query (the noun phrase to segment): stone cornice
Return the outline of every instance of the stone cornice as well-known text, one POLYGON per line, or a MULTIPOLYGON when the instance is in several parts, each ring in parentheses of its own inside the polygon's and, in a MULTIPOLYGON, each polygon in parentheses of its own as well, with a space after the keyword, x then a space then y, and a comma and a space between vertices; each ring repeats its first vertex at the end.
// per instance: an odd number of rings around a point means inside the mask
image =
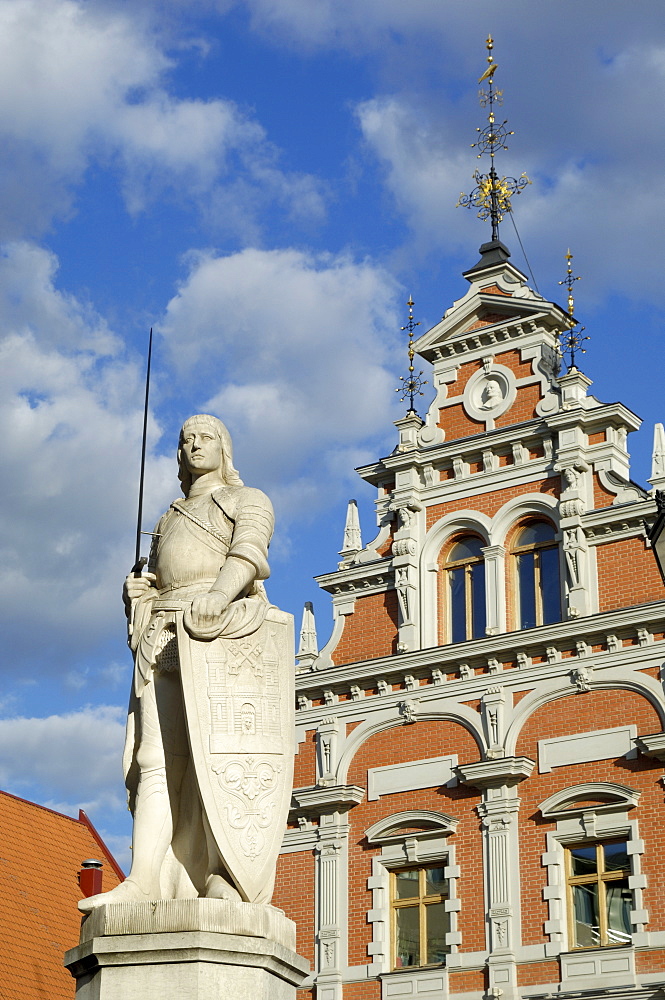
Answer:
POLYGON ((655 515, 655 502, 650 497, 627 504, 611 505, 607 507, 585 512, 582 516, 582 522, 589 544, 596 545, 616 541, 623 537, 632 537, 639 536, 647 538, 648 525, 644 523, 655 515))
POLYGON ((503 757, 457 766, 456 771, 462 782, 482 789, 505 785, 514 785, 530 776, 535 766, 535 762, 529 758, 520 756, 521 757, 503 757))
POLYGON ((607 404, 598 402, 597 405, 587 408, 579 407, 559 411, 547 417, 547 424, 554 429, 558 430, 573 424, 578 424, 586 428, 590 425, 598 425, 613 422, 621 426, 626 426, 631 430, 639 430, 642 420, 623 404, 618 402, 607 404))
POLYGON ((659 733, 642 735, 636 739, 636 744, 641 753, 646 756, 654 758, 665 763, 665 731, 659 733))
MULTIPOLYGON (((654 642, 652 632, 662 631, 665 614, 665 600, 621 609, 522 631, 495 635, 454 645, 440 646, 332 667, 317 671, 301 671, 296 678, 296 689, 306 702, 309 697, 320 697, 322 690, 351 692, 352 697, 335 703, 335 714, 353 715, 360 709, 364 714, 373 703, 384 705, 404 699, 406 689, 392 690, 392 683, 404 681, 406 674, 416 678, 422 713, 426 710, 427 699, 451 695, 457 700, 477 696, 489 685, 499 683, 521 688, 537 680, 569 674, 575 667, 593 665, 596 672, 620 661, 634 668, 645 660, 645 653, 651 658, 660 656, 661 641, 654 642), (385 678, 391 682, 384 694, 354 696, 352 686, 360 691, 362 684, 374 684, 377 678, 385 678), (598 644, 604 645, 602 650, 584 655, 584 651, 598 644), (503 668, 504 659, 516 662, 518 666, 503 668), (624 647, 620 635, 630 637, 630 644, 624 647), (577 651, 572 655, 562 656, 561 649, 577 651), (533 656, 541 657, 545 662, 531 664, 533 656), (457 673, 455 678, 445 681, 445 673, 457 673)), ((296 714, 300 726, 321 715, 321 707, 301 707, 296 714)))
POLYGON ((344 812, 361 802, 365 794, 364 788, 353 785, 318 785, 313 787, 293 789, 293 796, 299 808, 291 812, 344 812))
POLYGON ((393 588, 394 584, 393 578, 394 573, 389 556, 370 562, 358 562, 326 574, 319 575, 314 578, 321 588, 331 593, 342 593, 346 596, 361 597, 375 592, 393 588))
POLYGON ((465 317, 461 312, 458 318, 451 315, 445 319, 457 321, 445 323, 450 330, 441 329, 439 335, 430 337, 430 343, 424 343, 427 334, 415 345, 417 354, 436 364, 440 359, 455 358, 481 350, 493 350, 500 353, 502 348, 507 348, 518 339, 545 338, 551 347, 556 346, 556 334, 559 324, 552 316, 552 309, 544 309, 542 302, 537 303, 535 309, 533 300, 511 297, 497 301, 497 296, 480 293, 474 300, 475 305, 509 305, 523 311, 522 315, 507 316, 496 323, 473 330, 460 330, 458 326, 473 319, 474 309, 469 309, 465 317))

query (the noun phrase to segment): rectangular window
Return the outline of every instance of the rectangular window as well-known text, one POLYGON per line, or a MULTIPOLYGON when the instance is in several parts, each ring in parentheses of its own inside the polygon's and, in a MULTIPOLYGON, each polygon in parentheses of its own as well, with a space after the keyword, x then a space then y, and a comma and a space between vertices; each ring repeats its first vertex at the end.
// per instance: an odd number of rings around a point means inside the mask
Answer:
POLYGON ((633 907, 633 898, 627 882, 631 872, 626 841, 593 843, 566 848, 566 864, 570 937, 571 949, 606 947, 630 944, 631 940, 630 912, 633 907))
POLYGON ((392 969, 444 964, 447 950, 445 938, 449 928, 449 915, 445 909, 445 901, 448 897, 448 882, 444 875, 444 867, 401 869, 391 873, 391 914, 393 953, 392 969))

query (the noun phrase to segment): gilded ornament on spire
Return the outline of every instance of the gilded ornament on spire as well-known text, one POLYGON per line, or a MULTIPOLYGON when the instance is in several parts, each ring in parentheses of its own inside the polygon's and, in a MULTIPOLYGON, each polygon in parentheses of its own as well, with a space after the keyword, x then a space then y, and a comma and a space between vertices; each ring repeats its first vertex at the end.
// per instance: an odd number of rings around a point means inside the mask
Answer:
POLYGON ((575 357, 577 353, 587 353, 581 344, 591 338, 587 336, 581 336, 585 329, 584 325, 577 330, 574 329, 578 322, 574 317, 574 302, 573 287, 575 281, 581 280, 581 276, 574 276, 572 266, 573 255, 569 248, 566 254, 567 270, 566 277, 557 284, 567 287, 568 311, 570 319, 570 324, 566 331, 560 336, 560 354, 566 359, 568 371, 576 368, 575 357))
POLYGON ((422 387, 427 384, 427 380, 422 380, 423 370, 416 374, 413 362, 415 351, 413 345, 413 335, 415 328, 421 324, 413 319, 413 301, 411 295, 407 304, 410 309, 407 324, 401 327, 401 331, 407 331, 409 339, 408 347, 409 367, 407 377, 401 376, 400 381, 404 384, 394 391, 401 393, 400 401, 409 400, 409 413, 415 412, 414 400, 417 395, 423 396, 422 387))
POLYGON ((506 138, 514 133, 506 129, 507 119, 497 125, 495 107, 503 104, 503 91, 494 88, 494 75, 498 67, 493 58, 494 41, 489 35, 486 44, 488 54, 487 61, 489 65, 479 79, 479 84, 487 82, 487 90, 483 89, 479 90, 479 103, 482 108, 488 108, 488 124, 483 128, 477 128, 478 139, 471 147, 480 150, 476 156, 480 159, 485 153, 490 155, 490 171, 484 175, 477 170, 472 174, 477 185, 469 195, 461 193, 456 207, 478 208, 478 217, 483 220, 490 219, 492 228, 492 241, 499 241, 499 225, 506 213, 512 211, 511 198, 522 191, 531 182, 524 172, 519 178, 509 177, 499 177, 495 169, 495 155, 499 149, 507 150, 506 138))

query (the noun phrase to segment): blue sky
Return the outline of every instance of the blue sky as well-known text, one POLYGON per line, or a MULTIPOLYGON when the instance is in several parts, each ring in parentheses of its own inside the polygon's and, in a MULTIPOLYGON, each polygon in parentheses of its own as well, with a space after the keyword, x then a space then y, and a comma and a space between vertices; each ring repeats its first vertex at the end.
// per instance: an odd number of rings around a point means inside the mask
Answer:
MULTIPOLYGON (((634 478, 649 477, 653 422, 662 420, 661 300, 665 190, 661 97, 665 83, 665 25, 660 2, 606 0, 599 19, 596 5, 562 0, 509 0, 501 5, 460 0, 137 0, 0 0, 0 351, 3 486, 0 531, 4 625, 0 717, 0 787, 70 813, 84 806, 123 862, 130 837, 119 762, 130 669, 119 589, 132 560, 140 441, 144 357, 150 325, 156 333, 144 528, 178 495, 173 453, 179 424, 194 411, 216 411, 232 429, 241 476, 271 494, 278 514, 269 596, 299 619, 304 601, 314 600, 321 643, 330 633, 330 608, 310 577, 335 566, 347 499, 359 499, 364 538, 374 535, 372 497, 352 469, 394 447, 394 420, 404 413, 394 390, 405 367, 405 302, 411 293, 424 332, 466 288, 460 272, 474 263, 488 227, 454 203, 473 186, 475 128, 484 123, 475 83, 485 67, 485 37, 492 32, 512 138, 498 165, 509 175, 526 171, 534 183, 515 202, 515 219, 541 294, 566 302, 559 285, 568 245, 574 253, 576 312, 592 337, 582 364, 603 401, 622 400, 646 421, 631 445, 634 478)), ((517 267, 527 268, 509 220, 501 228, 517 267)))

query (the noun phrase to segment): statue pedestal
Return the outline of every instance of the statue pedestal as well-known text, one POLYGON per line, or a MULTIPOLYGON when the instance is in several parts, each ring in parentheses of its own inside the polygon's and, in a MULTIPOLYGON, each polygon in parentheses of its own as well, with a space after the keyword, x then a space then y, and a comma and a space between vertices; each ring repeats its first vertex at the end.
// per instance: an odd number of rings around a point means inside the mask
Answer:
POLYGON ((270 906, 210 899, 180 899, 149 902, 110 903, 99 907, 83 920, 79 946, 65 953, 65 964, 76 980, 76 1000, 146 1000, 159 997, 191 1000, 295 1000, 296 990, 309 972, 309 964, 295 953, 295 924, 280 911, 270 906))

